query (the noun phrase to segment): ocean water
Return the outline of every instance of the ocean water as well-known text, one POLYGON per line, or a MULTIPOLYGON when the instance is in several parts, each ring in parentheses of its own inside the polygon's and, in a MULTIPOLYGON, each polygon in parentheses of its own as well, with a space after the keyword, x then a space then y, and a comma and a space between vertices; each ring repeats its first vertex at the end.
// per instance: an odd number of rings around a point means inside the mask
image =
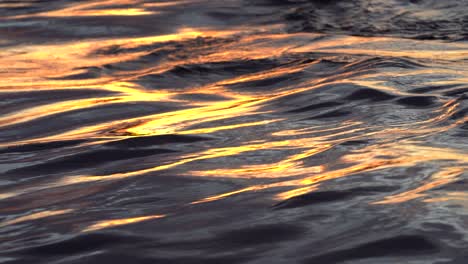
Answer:
POLYGON ((170 1, 134 0, 4 0, 0 2, 0 263, 158 263, 195 264, 263 263, 450 264, 468 264, 468 0, 389 0, 329 1, 281 0, 190 0, 170 1))

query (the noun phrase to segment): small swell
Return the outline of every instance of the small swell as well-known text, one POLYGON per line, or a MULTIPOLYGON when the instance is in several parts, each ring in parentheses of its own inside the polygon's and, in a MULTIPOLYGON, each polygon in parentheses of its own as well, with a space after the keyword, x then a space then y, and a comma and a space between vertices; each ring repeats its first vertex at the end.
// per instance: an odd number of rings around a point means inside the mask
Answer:
POLYGON ((349 249, 339 250, 315 257, 308 259, 303 263, 340 263, 351 260, 371 258, 378 258, 396 256, 412 256, 420 254, 437 253, 439 249, 437 245, 425 237, 416 235, 402 235, 394 237, 388 238, 362 244, 349 249))

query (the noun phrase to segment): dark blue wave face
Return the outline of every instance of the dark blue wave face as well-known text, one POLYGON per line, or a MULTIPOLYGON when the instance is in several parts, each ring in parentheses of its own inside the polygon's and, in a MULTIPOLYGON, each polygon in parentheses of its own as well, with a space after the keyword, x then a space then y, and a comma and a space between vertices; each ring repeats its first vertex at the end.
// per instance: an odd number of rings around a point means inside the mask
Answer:
POLYGON ((468 262, 468 172, 468 86, 467 1, 379 1, 242 0, 220 1, 83 0, 39 1, 0 1, 0 263, 366 263, 444 263, 459 264, 468 262))

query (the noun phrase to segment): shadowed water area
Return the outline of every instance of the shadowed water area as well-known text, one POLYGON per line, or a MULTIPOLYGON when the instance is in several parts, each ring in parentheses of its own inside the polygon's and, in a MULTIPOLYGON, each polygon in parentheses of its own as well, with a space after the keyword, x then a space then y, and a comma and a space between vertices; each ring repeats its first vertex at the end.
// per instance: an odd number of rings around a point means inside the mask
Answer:
POLYGON ((146 0, 5 0, 0 2, 0 263, 117 263, 210 264, 259 263, 454 264, 468 264, 468 1, 404 0, 315 1, 297 0, 156 1, 146 0))

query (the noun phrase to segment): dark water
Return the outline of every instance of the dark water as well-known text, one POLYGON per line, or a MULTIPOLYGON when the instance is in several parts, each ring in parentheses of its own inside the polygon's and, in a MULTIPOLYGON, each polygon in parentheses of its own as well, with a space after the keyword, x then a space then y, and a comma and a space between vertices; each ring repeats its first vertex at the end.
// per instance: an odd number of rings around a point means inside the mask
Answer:
POLYGON ((0 263, 364 263, 468 263, 468 140, 468 1, 404 0, 317 1, 285 0, 168 1, 118 0, 111 1, 59 0, 2 0, 0 10, 0 263))

